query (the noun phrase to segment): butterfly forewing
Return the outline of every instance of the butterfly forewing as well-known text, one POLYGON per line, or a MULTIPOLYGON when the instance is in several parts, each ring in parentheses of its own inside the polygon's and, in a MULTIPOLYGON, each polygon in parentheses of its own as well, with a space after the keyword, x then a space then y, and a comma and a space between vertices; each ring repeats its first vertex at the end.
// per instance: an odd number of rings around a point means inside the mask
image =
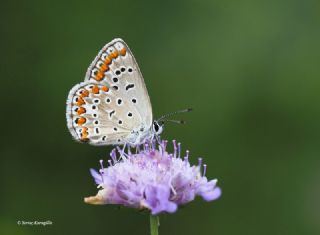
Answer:
POLYGON ((130 100, 139 112, 142 118, 142 122, 147 126, 150 127, 152 123, 152 111, 150 99, 142 75, 134 57, 130 49, 122 39, 115 39, 104 46, 88 69, 85 80, 89 80, 96 81, 102 84, 106 84, 119 89, 120 94, 122 91, 123 98, 130 100))

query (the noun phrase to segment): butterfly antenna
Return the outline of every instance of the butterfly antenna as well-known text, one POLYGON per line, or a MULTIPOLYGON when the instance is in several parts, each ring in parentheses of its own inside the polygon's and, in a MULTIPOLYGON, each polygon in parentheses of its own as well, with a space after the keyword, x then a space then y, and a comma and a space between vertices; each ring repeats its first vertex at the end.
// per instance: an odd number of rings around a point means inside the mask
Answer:
POLYGON ((170 122, 178 124, 185 124, 187 123, 183 120, 178 120, 166 119, 162 119, 161 122, 170 122))
MULTIPOLYGON (((184 113, 192 111, 192 108, 188 108, 186 109, 180 110, 166 114, 160 117, 157 121, 161 121, 167 118, 168 117, 181 113, 184 113)), ((176 120, 170 120, 173 121, 178 121, 176 120)), ((169 121, 168 119, 167 121, 169 121)))

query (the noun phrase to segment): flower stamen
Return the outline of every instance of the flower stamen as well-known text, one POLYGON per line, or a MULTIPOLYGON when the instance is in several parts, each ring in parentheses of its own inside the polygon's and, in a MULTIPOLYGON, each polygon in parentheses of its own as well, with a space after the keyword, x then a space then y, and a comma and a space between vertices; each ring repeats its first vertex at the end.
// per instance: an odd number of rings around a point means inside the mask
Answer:
POLYGON ((177 149, 176 140, 171 141, 173 142, 174 151, 173 155, 175 159, 177 156, 177 149))
POLYGON ((181 156, 181 143, 179 141, 178 146, 178 158, 182 157, 181 156))
POLYGON ((206 174, 206 171, 207 165, 205 164, 203 164, 203 176, 207 175, 206 174))
POLYGON ((100 161, 99 159, 101 170, 103 170, 104 169, 103 162, 102 158, 100 161))

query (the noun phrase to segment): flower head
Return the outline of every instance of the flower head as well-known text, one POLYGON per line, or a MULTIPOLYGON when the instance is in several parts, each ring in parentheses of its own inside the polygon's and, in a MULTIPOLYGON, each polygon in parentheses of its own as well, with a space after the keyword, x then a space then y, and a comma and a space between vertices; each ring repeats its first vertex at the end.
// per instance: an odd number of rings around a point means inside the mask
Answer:
POLYGON ((143 150, 138 145, 136 154, 131 153, 129 147, 128 154, 118 148, 121 157, 117 158, 117 151, 114 149, 111 153, 111 160, 108 161, 109 167, 102 166, 104 161, 100 160, 101 169, 97 172, 91 168, 91 173, 100 189, 96 196, 89 197, 85 198, 85 202, 91 204, 119 204, 130 207, 150 210, 153 215, 163 212, 167 212, 172 213, 176 211, 179 205, 185 204, 193 200, 198 195, 208 202, 217 199, 221 194, 220 188, 216 186, 217 181, 216 179, 208 181, 205 175, 206 171, 206 165, 202 164, 202 160, 200 157, 198 165, 191 166, 188 159, 188 150, 183 158, 180 157, 180 143, 173 142, 174 149, 173 154, 169 154, 166 150, 167 141, 162 141, 161 144, 152 143, 143 145, 143 150))

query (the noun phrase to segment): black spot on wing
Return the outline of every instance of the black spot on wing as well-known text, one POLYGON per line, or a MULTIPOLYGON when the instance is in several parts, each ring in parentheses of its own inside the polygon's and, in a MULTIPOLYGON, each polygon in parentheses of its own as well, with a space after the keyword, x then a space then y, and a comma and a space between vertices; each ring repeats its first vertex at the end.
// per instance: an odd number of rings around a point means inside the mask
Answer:
POLYGON ((134 88, 134 84, 128 84, 126 87, 127 92, 128 90, 134 88))
POLYGON ((115 114, 115 110, 112 110, 109 114, 110 119, 112 116, 113 115, 115 114))

